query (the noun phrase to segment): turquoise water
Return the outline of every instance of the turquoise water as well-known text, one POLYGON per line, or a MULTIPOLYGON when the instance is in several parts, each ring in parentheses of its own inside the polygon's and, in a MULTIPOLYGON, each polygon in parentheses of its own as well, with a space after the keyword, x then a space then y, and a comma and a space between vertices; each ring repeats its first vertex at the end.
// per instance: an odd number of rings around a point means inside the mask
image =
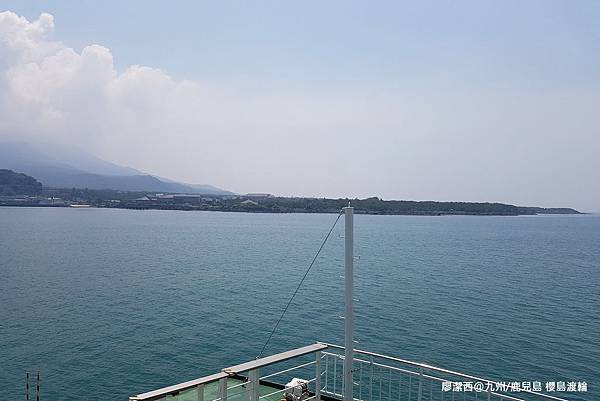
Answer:
MULTIPOLYGON (((23 400, 25 371, 42 371, 42 400, 126 400, 130 395, 194 378, 254 358, 335 216, 298 214, 286 215, 203 212, 0 208, 0 399, 23 400)), ((500 380, 587 381, 590 392, 567 399, 600 399, 600 216, 459 217, 360 216, 356 217, 356 254, 361 256, 355 267, 357 336, 362 348, 500 380)), ((340 223, 267 350, 268 354, 320 340, 342 344, 343 328, 343 241, 340 223)))

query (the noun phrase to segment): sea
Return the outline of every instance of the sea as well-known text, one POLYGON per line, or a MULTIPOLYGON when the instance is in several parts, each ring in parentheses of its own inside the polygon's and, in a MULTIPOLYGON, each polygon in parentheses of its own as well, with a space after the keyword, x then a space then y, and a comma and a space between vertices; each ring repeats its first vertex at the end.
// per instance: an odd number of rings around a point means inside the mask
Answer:
MULTIPOLYGON (((256 357, 337 215, 329 214, 260 214, 186 211, 0 207, 0 400, 25 400, 25 372, 41 373, 41 401, 93 400, 124 401, 131 395, 200 377, 256 357)), ((600 400, 600 215, 480 216, 385 216, 355 215, 355 319, 357 348, 426 363, 495 380, 587 382, 587 392, 554 394, 572 400, 600 400)), ((321 341, 343 345, 344 322, 343 223, 341 218, 265 351, 266 355, 321 341)))

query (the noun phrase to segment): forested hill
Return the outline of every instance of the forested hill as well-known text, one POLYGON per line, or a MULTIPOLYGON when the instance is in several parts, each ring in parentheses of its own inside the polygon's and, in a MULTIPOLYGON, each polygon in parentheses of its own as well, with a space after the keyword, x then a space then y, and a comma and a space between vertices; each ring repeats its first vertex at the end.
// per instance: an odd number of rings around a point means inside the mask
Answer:
POLYGON ((5 169, 0 169, 0 196, 29 195, 39 195, 42 191, 42 184, 32 177, 22 173, 17 173, 11 170, 5 169))
POLYGON ((301 211, 312 212, 333 212, 345 206, 350 202, 356 213, 400 215, 520 215, 551 214, 581 214, 577 210, 569 208, 557 208, 523 207, 499 203, 453 202, 385 200, 375 197, 363 199, 337 199, 315 198, 286 198, 274 197, 260 200, 256 208, 272 209, 287 212, 301 211))
POLYGON ((583 214, 575 209, 569 208, 552 208, 530 207, 518 207, 519 211, 524 215, 531 214, 583 214))

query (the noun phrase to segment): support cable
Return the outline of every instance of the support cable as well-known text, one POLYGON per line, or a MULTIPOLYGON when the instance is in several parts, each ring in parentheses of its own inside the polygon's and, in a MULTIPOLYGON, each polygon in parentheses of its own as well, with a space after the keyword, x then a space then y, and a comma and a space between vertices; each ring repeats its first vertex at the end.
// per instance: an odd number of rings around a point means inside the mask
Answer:
POLYGON ((323 248, 330 236, 341 216, 344 211, 340 211, 336 219, 327 234, 303 276, 294 292, 290 298, 282 313, 277 322, 270 333, 266 341, 256 359, 261 357, 281 321, 299 290, 318 257, 323 248))

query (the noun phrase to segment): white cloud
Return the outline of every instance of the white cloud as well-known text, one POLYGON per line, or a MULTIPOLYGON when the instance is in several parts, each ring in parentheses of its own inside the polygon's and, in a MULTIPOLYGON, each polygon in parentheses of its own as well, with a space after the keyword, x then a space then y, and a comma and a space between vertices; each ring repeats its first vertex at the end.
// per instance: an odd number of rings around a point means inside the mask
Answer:
POLYGON ((44 13, 33 23, 9 11, 0 14, 0 137, 18 137, 36 141, 49 140, 78 145, 104 158, 150 172, 194 183, 210 183, 242 192, 259 191, 299 195, 358 196, 377 195, 389 198, 483 200, 554 206, 576 206, 596 210, 600 200, 598 153, 600 149, 598 136, 599 118, 594 106, 600 103, 600 95, 592 90, 565 90, 533 92, 510 87, 449 89, 429 88, 400 92, 383 88, 365 89, 315 88, 303 90, 270 90, 268 84, 260 87, 222 86, 175 79, 162 70, 136 65, 117 72, 110 49, 94 44, 77 51, 52 38, 54 27, 53 16, 44 13))
POLYGON ((0 136, 17 136, 37 140, 47 138, 83 146, 95 153, 144 169, 193 181, 210 178, 199 172, 198 166, 213 165, 236 159, 239 167, 229 170, 249 169, 250 175, 258 164, 260 170, 269 169, 275 164, 286 161, 286 154, 300 149, 317 154, 322 151, 306 147, 303 141, 308 140, 316 146, 337 146, 339 130, 352 124, 359 127, 366 110, 372 107, 357 99, 349 101, 340 96, 335 107, 328 98, 302 94, 243 93, 229 88, 217 88, 207 84, 175 79, 158 69, 134 65, 121 72, 116 72, 110 50, 100 45, 88 45, 80 53, 60 42, 48 40, 54 27, 52 15, 42 14, 38 20, 31 22, 11 12, 2 12, 0 16, 0 59, 4 60, 0 74, 1 85, 4 89, 0 95, 0 136), (271 152, 276 145, 282 154, 272 154, 269 162, 265 157, 264 151, 271 152), (176 172, 196 170, 197 174, 184 177, 176 172), (358 109, 348 115, 348 108, 358 109))
POLYGON ((112 55, 109 49, 98 45, 87 46, 79 53, 59 42, 54 42, 47 39, 54 27, 52 15, 42 14, 37 21, 31 22, 10 12, 2 12, 0 16, 0 59, 3 60, 1 73, 3 87, 0 112, 2 116, 0 132, 5 135, 16 135, 37 137, 50 136, 59 139, 96 144, 113 128, 111 115, 122 106, 136 107, 130 98, 134 97, 143 102, 148 102, 148 91, 156 98, 172 88, 164 87, 164 82, 172 82, 169 77, 159 71, 145 68, 133 67, 118 75, 114 68, 112 55))

